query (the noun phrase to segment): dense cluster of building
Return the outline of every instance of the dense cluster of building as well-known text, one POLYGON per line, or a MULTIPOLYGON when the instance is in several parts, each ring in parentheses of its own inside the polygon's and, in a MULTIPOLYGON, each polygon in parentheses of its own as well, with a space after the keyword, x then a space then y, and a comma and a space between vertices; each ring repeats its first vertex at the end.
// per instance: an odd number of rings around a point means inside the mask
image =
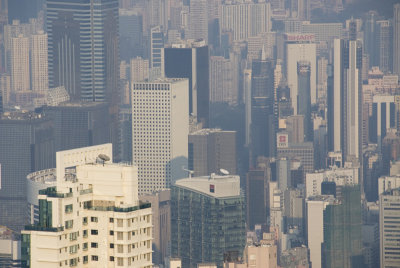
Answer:
POLYGON ((259 268, 316 268, 400 267, 400 3, 386 2, 379 6, 372 1, 344 0, 0 0, 0 267, 80 267, 259 268))

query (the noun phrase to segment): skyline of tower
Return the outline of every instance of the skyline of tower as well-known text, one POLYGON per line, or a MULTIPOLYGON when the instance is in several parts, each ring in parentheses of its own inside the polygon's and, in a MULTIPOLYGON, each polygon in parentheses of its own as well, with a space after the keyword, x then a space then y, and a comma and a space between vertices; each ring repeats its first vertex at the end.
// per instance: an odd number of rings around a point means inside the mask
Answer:
POLYGON ((42 31, 37 32, 39 33, 31 35, 31 42, 30 46, 31 54, 31 90, 36 91, 47 91, 49 87, 48 78, 48 46, 47 42, 48 42, 47 34, 42 31))

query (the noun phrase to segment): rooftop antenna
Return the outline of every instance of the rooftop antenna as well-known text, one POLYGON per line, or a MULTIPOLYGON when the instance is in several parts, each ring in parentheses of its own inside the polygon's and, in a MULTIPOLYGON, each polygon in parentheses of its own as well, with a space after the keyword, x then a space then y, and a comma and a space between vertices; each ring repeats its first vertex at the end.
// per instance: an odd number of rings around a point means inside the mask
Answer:
POLYGON ((188 171, 189 178, 192 178, 192 176, 194 173, 194 171, 186 169, 184 168, 186 167, 182 166, 182 170, 186 171, 187 173, 188 171))
POLYGON ((103 165, 104 167, 104 163, 107 161, 110 161, 110 157, 104 154, 100 154, 99 153, 98 158, 103 161, 103 165))

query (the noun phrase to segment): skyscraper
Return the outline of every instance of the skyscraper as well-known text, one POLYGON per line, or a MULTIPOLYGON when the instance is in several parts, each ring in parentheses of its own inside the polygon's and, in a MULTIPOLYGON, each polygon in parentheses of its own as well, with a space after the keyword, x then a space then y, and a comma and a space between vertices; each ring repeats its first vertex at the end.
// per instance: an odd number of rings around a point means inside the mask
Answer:
POLYGON ((160 68, 159 72, 161 72, 162 64, 162 51, 164 47, 164 35, 162 30, 160 26, 155 26, 150 29, 150 67, 151 69, 156 68, 160 68))
POLYGON ((194 176, 205 176, 214 173, 219 173, 221 169, 225 169, 231 174, 237 174, 236 159, 236 131, 224 131, 220 129, 201 129, 189 134, 188 142, 189 142, 188 148, 189 152, 188 156, 189 162, 189 170, 194 171, 194 176))
POLYGON ((30 46, 31 50, 31 90, 36 91, 47 91, 49 87, 48 78, 48 46, 47 42, 48 42, 47 34, 42 31, 38 32, 39 33, 31 35, 31 42, 30 46))
POLYGON ((30 73, 29 50, 29 38, 24 36, 21 34, 11 39, 11 77, 12 89, 15 93, 15 91, 23 91, 30 90, 30 73))
POLYGON ((298 106, 297 115, 304 115, 304 141, 313 141, 313 130, 311 114, 311 95, 310 72, 310 63, 306 61, 298 61, 297 64, 298 88, 298 106))
POLYGON ((190 23, 189 27, 189 31, 190 31, 188 36, 185 36, 193 39, 203 39, 208 45, 208 15, 207 10, 208 12, 207 5, 208 1, 206 0, 198 0, 194 1, 190 1, 189 14, 190 23))
POLYGON ((252 66, 251 95, 251 157, 250 161, 254 164, 258 156, 267 156, 265 157, 275 156, 275 141, 276 121, 276 117, 274 113, 274 61, 266 58, 263 52, 261 59, 253 61, 252 66))
POLYGON ((138 165, 139 194, 148 193, 170 187, 176 179, 185 177, 185 172, 182 168, 187 168, 188 164, 188 142, 189 126, 188 97, 188 79, 163 79, 152 82, 137 82, 132 84, 132 127, 133 161, 138 165))
POLYGON ((376 35, 377 42, 377 46, 379 58, 379 67, 382 72, 386 73, 392 70, 393 60, 392 62, 393 57, 392 52, 392 26, 391 21, 387 20, 381 20, 376 22, 377 37, 376 35))
POLYGON ((323 219, 324 223, 323 233, 324 241, 322 245, 322 267, 331 268, 359 268, 363 267, 361 227, 362 223, 361 210, 361 195, 359 185, 347 185, 341 187, 341 196, 336 198, 339 200, 332 204, 326 206, 323 219))
POLYGON ((372 11, 368 12, 367 17, 364 21, 364 53, 369 55, 369 69, 373 66, 377 66, 379 65, 377 60, 376 43, 376 23, 377 17, 378 15, 376 11, 372 11))
POLYGON ((100 101, 116 102, 118 98, 117 94, 118 90, 119 55, 118 26, 118 0, 104 0, 100 1, 90 0, 78 0, 73 2, 65 0, 47 0, 46 5, 47 21, 46 21, 48 37, 49 83, 51 88, 64 85, 73 100, 100 101))
POLYGON ((209 85, 209 50, 207 45, 203 41, 185 44, 181 46, 175 46, 164 49, 164 72, 166 77, 171 78, 187 78, 189 81, 189 94, 188 98, 189 102, 189 114, 195 116, 200 123, 201 121, 204 127, 208 127, 209 121, 209 96, 210 92, 209 85))
POLYGON ((4 225, 19 232, 27 222, 26 176, 31 172, 54 167, 54 131, 52 123, 48 118, 44 117, 40 114, 29 112, 17 112, 6 115, 0 115, 0 156, 1 170, 0 209, 0 225, 4 225))
POLYGON ((171 256, 181 258, 182 262, 182 267, 188 267, 192 268, 197 267, 197 264, 204 262, 213 262, 222 267, 225 252, 234 251, 243 252, 245 244, 245 210, 244 198, 240 191, 240 180, 238 176, 232 175, 222 176, 213 175, 209 176, 199 177, 178 180, 171 190, 171 256))
POLYGON ((400 247, 397 242, 400 237, 400 235, 397 231, 400 226, 400 188, 396 188, 392 189, 389 189, 381 194, 380 193, 379 202, 379 218, 380 240, 380 267, 384 268, 389 267, 400 267, 400 260, 396 257, 400 255, 400 247))
POLYGON ((398 3, 394 5, 393 11, 394 15, 393 20, 393 73, 400 75, 400 4, 398 3))
POLYGON ((349 41, 334 39, 334 57, 333 76, 330 81, 328 107, 328 117, 334 122, 329 124, 328 134, 330 142, 330 150, 337 152, 342 152, 344 161, 350 161, 355 160, 360 161, 362 145, 362 84, 361 77, 362 55, 362 47, 360 41, 349 41))

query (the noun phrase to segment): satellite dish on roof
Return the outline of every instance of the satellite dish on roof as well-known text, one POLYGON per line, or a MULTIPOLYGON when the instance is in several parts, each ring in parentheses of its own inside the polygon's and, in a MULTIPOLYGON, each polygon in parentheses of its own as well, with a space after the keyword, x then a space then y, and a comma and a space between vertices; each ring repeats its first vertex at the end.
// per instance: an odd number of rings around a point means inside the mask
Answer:
POLYGON ((229 175, 229 173, 226 169, 222 169, 221 167, 220 172, 224 175, 229 175))
POLYGON ((104 161, 110 161, 110 157, 104 154, 99 154, 98 157, 99 158, 104 161))

